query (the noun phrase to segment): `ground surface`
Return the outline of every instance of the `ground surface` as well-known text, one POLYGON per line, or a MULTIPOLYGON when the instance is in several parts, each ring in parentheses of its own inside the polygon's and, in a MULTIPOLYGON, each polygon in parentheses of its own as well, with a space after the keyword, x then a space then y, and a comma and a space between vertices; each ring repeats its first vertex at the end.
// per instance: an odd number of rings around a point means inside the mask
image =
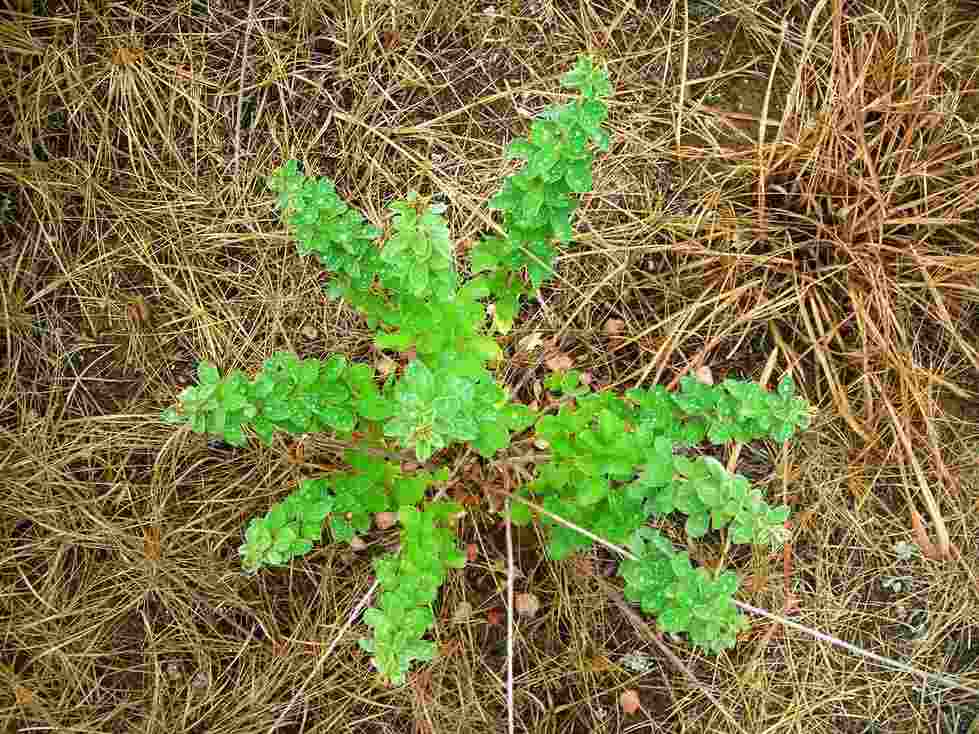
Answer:
MULTIPOLYGON (((313 469, 289 462, 285 443, 226 451, 158 420, 202 359, 247 370, 279 349, 373 359, 367 325, 321 296, 319 270, 296 254, 261 179, 286 156, 335 179, 347 200, 381 223, 386 202, 411 190, 446 193, 455 236, 476 237, 481 209, 508 170, 501 151, 558 92, 557 79, 583 50, 605 59, 614 84, 612 150, 597 160, 595 189, 579 212, 577 241, 560 257, 560 279, 522 312, 501 376, 526 400, 546 373, 548 341, 601 384, 616 388, 669 381, 692 366, 757 379, 773 353, 778 375, 790 368, 820 418, 797 443, 743 447, 738 469, 795 510, 787 558, 741 551, 730 560, 746 580, 740 598, 887 657, 978 687, 979 467, 979 199, 976 4, 792 2, 734 4, 553 0, 392 2, 342 1, 125 3, 16 0, 1 21, 0 165, 0 724, 5 731, 184 732, 289 732, 504 732, 506 629, 496 621, 505 599, 505 542, 497 517, 483 504, 462 525, 477 559, 445 586, 436 636, 444 654, 398 690, 379 686, 351 626, 329 657, 322 655, 371 585, 369 556, 392 538, 376 531, 360 554, 327 545, 286 570, 241 577, 236 554, 245 521, 313 469), (941 559, 913 529, 912 507, 935 544, 947 529, 949 556, 941 559), (467 620, 453 615, 463 601, 473 606, 467 620)), ((533 529, 517 537, 518 590, 533 591, 543 607, 516 627, 516 728, 532 732, 972 732, 979 703, 760 619, 736 650, 714 659, 669 643, 697 681, 678 671, 610 596, 620 582, 608 552, 550 563, 533 529), (626 715, 618 700, 628 688, 639 692, 641 710, 626 715)), ((334 461, 333 445, 314 436, 304 447, 307 463, 334 461)), ((694 553, 707 562, 720 550, 705 542, 694 553)))

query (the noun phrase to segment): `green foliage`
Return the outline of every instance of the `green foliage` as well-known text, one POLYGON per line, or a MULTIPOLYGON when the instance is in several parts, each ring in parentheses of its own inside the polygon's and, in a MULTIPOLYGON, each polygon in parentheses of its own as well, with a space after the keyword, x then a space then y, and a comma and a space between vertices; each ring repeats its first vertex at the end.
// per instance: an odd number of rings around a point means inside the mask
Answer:
POLYGON ((660 626, 664 631, 676 634, 686 633, 693 644, 714 653, 734 646, 738 633, 747 628, 747 621, 738 611, 732 600, 738 588, 738 576, 727 570, 713 578, 705 569, 693 567, 686 552, 676 552, 669 541, 657 531, 645 527, 635 534, 631 549, 637 560, 624 560, 620 567, 620 573, 626 582, 624 595, 628 600, 639 603, 643 612, 656 616, 660 626))
POLYGON ((245 442, 244 428, 251 427, 267 445, 275 432, 282 431, 296 435, 313 432, 329 431, 348 436, 361 421, 378 421, 389 417, 391 408, 383 399, 375 383, 373 370, 365 364, 350 364, 343 356, 334 356, 326 360, 311 358, 301 360, 291 353, 281 352, 267 360, 258 374, 252 380, 236 369, 223 379, 214 365, 204 362, 198 369, 199 384, 185 389, 178 397, 179 405, 164 412, 163 419, 170 423, 188 423, 194 432, 219 435, 232 446, 242 446, 245 442))
MULTIPOLYGON (((624 481, 634 478, 639 467, 649 460, 649 447, 644 436, 631 429, 632 406, 611 393, 586 393, 575 401, 566 403, 554 414, 541 416, 536 425, 537 438, 546 442, 551 454, 549 462, 537 466, 537 478, 528 486, 533 493, 543 495, 544 508, 616 543, 627 542, 631 534, 645 522, 642 499, 620 491, 624 481)), ((546 518, 541 521, 549 530, 549 552, 554 559, 561 559, 592 542, 586 538, 546 518)), ((561 378, 561 384, 575 393, 580 392, 574 374, 561 378)))
POLYGON ((509 403, 505 392, 480 365, 474 370, 467 366, 463 355, 457 355, 455 360, 440 360, 433 369, 418 359, 409 364, 393 391, 396 406, 395 415, 385 426, 385 435, 398 439, 402 446, 414 448, 419 461, 427 461, 434 452, 457 442, 469 442, 480 455, 489 458, 510 443, 510 431, 522 431, 533 419, 533 415, 525 406, 509 403))
MULTIPOLYGON (((558 410, 537 420, 536 435, 550 450, 550 461, 538 465, 536 478, 527 488, 546 510, 619 545, 650 537, 645 526, 651 517, 663 517, 678 512, 686 514, 685 529, 690 538, 700 538, 710 530, 726 530, 731 543, 781 544, 789 508, 772 508, 746 478, 731 473, 713 457, 689 458, 674 451, 677 446, 692 446, 707 438, 715 441, 731 434, 748 441, 763 438, 785 440, 810 420, 804 403, 795 398, 790 380, 783 380, 774 396, 756 384, 727 380, 718 387, 685 381, 681 391, 673 395, 660 386, 647 390, 630 390, 624 398, 608 393, 595 394, 580 384, 577 372, 552 374, 546 386, 564 396, 558 410)), ((631 600, 643 600, 643 610, 656 615, 665 630, 689 633, 691 641, 715 651, 733 643, 739 623, 731 615, 737 583, 731 575, 712 580, 703 570, 691 570, 688 557, 674 557, 671 549, 665 561, 662 553, 624 565, 631 600)), ((559 560, 591 544, 591 540, 545 516, 540 522, 548 530, 548 554, 559 560)), ((663 552, 669 544, 660 539, 651 545, 663 552)), ((514 518, 514 522, 529 522, 528 512, 514 518)))
MULTIPOLYGON (((801 411, 785 379, 775 397, 755 384, 728 380, 718 386, 684 384, 684 391, 675 396, 658 386, 648 390, 630 390, 624 399, 608 393, 593 394, 578 384, 576 373, 553 375, 547 386, 576 400, 564 403, 555 414, 542 416, 536 424, 537 437, 550 447, 552 461, 538 466, 538 474, 530 489, 544 498, 544 508, 615 542, 624 542, 652 516, 665 516, 677 511, 687 514, 686 531, 693 537, 702 537, 711 529, 729 528, 732 543, 776 543, 788 514, 788 508, 771 508, 743 476, 732 475, 711 456, 692 459, 674 453, 674 447, 698 444, 706 436, 713 440, 723 433, 716 426, 732 425, 727 413, 717 412, 717 405, 733 396, 747 396, 731 410, 740 437, 783 439, 808 422, 808 413, 801 411), (693 394, 705 409, 691 410, 693 394), (752 428, 767 425, 768 435, 752 428), (789 418, 772 420, 772 414, 789 418)), ((589 542, 545 518, 543 525, 551 527, 549 552, 559 560, 589 542)))
POLYGON ((163 412, 165 422, 189 425, 194 432, 217 434, 233 446, 245 445, 245 428, 251 428, 267 444, 277 430, 295 435, 327 431, 348 437, 357 429, 370 433, 372 424, 382 423, 384 436, 396 438, 400 447, 414 449, 420 462, 428 460, 434 452, 458 442, 469 442, 477 452, 488 458, 509 444, 511 431, 523 431, 534 419, 527 406, 510 403, 505 391, 479 363, 477 356, 457 354, 435 361, 434 368, 418 358, 410 362, 400 379, 389 381, 381 391, 375 383, 373 370, 362 364, 351 364, 339 355, 324 361, 313 358, 301 359, 284 351, 267 360, 262 370, 250 381, 241 371, 233 371, 223 379, 213 365, 203 362, 199 369, 200 385, 187 388, 180 394, 178 405, 163 412))
POLYGON ((608 107, 602 100, 613 91, 606 72, 594 66, 590 59, 582 56, 573 70, 563 77, 562 86, 580 92, 575 100, 565 105, 549 107, 532 124, 529 137, 515 139, 506 150, 506 158, 526 161, 521 170, 505 179, 502 189, 490 200, 489 207, 502 212, 505 235, 482 238, 472 253, 472 272, 489 272, 506 310, 497 316, 496 327, 505 333, 511 327, 519 297, 527 290, 516 281, 517 274, 525 268, 533 288, 538 288, 553 275, 554 241, 567 244, 573 237, 571 218, 579 203, 574 195, 591 191, 594 149, 609 150, 609 138, 602 126, 607 117, 608 107))
POLYGON ((373 638, 360 639, 361 648, 372 654, 375 667, 394 684, 400 685, 412 662, 431 660, 435 653, 435 644, 421 638, 436 621, 432 606, 450 568, 463 568, 466 556, 458 549, 451 519, 463 509, 455 503, 441 501, 432 503, 422 510, 406 506, 400 510, 401 533, 401 553, 383 555, 373 562, 382 590, 377 605, 364 613, 364 622, 374 630, 373 638))
POLYGON ((350 542, 356 534, 365 532, 370 528, 372 514, 416 505, 423 500, 428 489, 434 482, 448 480, 448 473, 445 469, 435 472, 417 471, 406 475, 398 464, 392 463, 366 451, 349 450, 344 458, 351 470, 332 474, 329 478, 305 479, 298 489, 276 504, 263 517, 251 519, 246 532, 245 542, 239 549, 245 572, 254 572, 265 566, 281 565, 296 557, 306 554, 321 537, 324 523, 327 518, 335 541, 350 542))
POLYGON ((354 290, 368 289, 381 266, 379 254, 372 241, 381 233, 379 229, 365 222, 363 215, 352 209, 337 196, 333 182, 325 178, 309 178, 300 173, 297 160, 290 160, 267 178, 267 186, 278 195, 278 205, 294 230, 300 255, 315 254, 322 265, 341 279, 342 287, 354 290))
POLYGON ((394 202, 390 208, 395 214, 393 221, 393 234, 384 244, 380 258, 387 266, 383 281, 385 286, 395 293, 409 295, 419 299, 428 296, 439 302, 451 300, 457 287, 453 258, 453 248, 448 227, 441 215, 445 210, 445 205, 424 205, 418 198, 418 194, 412 191, 407 200, 394 202))
POLYGON ((674 403, 685 416, 705 418, 709 441, 717 444, 729 441, 748 442, 765 436, 781 442, 788 440, 797 429, 808 427, 810 419, 806 402, 795 396, 795 387, 791 376, 787 375, 780 381, 776 393, 765 391, 759 384, 726 379, 717 387, 701 383, 691 375, 681 379, 681 392, 672 398, 674 403))
MULTIPOLYGON (((405 450, 422 464, 440 459, 438 452, 465 444, 482 457, 495 460, 517 435, 533 426, 537 445, 547 456, 526 467, 533 479, 515 493, 541 503, 545 509, 613 543, 631 545, 638 559, 622 565, 627 594, 670 631, 688 634, 693 643, 715 651, 730 646, 743 623, 732 606, 737 580, 728 572, 713 577, 647 527, 650 518, 683 513, 690 537, 721 530, 732 543, 779 543, 788 508, 770 508, 759 491, 709 457, 690 458, 675 451, 709 441, 786 440, 809 422, 808 409, 786 377, 773 394, 752 383, 731 380, 709 387, 687 377, 676 394, 660 386, 625 393, 592 392, 576 371, 554 373, 545 384, 557 397, 542 414, 514 402, 491 370, 504 356, 494 334, 511 330, 523 298, 551 277, 556 244, 570 242, 577 196, 590 190, 595 150, 608 150, 606 97, 612 92, 606 72, 583 57, 561 83, 575 94, 569 103, 549 108, 532 124, 528 137, 514 140, 505 153, 524 162, 489 203, 502 214, 502 232, 483 237, 469 253, 469 280, 461 279, 444 208, 414 194, 389 205, 390 221, 384 232, 339 198, 332 180, 305 176, 290 160, 267 179, 303 256, 313 254, 332 276, 328 290, 364 315, 378 349, 412 354, 403 368, 381 380, 370 366, 335 356, 319 360, 277 352, 252 376, 235 369, 223 376, 213 364, 201 363, 198 384, 185 390, 162 418, 242 447, 250 431, 269 445, 277 432, 295 435, 327 431, 347 447, 344 470, 303 480, 295 491, 248 524, 239 554, 246 573, 285 564, 310 552, 328 525, 333 541, 348 542, 368 530, 376 512, 398 512, 401 549, 373 561, 382 592, 364 618, 373 635, 360 641, 385 679, 401 684, 412 663, 432 658, 435 645, 424 638, 434 623, 433 605, 449 570, 464 565, 453 529, 459 506, 429 497, 433 484, 451 479, 448 469, 402 468, 405 450)), ((592 543, 586 536, 542 516, 550 555, 559 560, 592 543)), ((533 514, 517 501, 510 510, 514 523, 532 523, 533 514)))
POLYGON ((375 313, 381 314, 383 326, 375 338, 377 348, 399 351, 406 351, 413 348, 420 357, 432 359, 447 353, 465 355, 470 365, 498 360, 503 355, 496 341, 482 332, 481 327, 485 319, 485 306, 479 301, 490 294, 484 282, 474 280, 459 289, 452 300, 442 301, 415 298, 404 293, 399 300, 398 308, 372 306, 375 313))
POLYGON ((309 552, 322 535, 322 523, 334 507, 334 498, 328 491, 325 480, 305 480, 300 488, 272 507, 264 517, 251 519, 245 534, 245 542, 239 549, 243 569, 247 572, 255 572, 264 566, 280 565, 309 552))
POLYGON ((692 460, 684 456, 674 456, 672 460, 672 477, 664 483, 647 472, 636 482, 635 489, 649 497, 647 507, 651 514, 666 515, 677 510, 687 515, 686 531, 691 537, 698 538, 706 534, 711 527, 715 530, 729 527, 731 541, 735 543, 777 543, 789 511, 787 507, 771 508, 765 502, 759 490, 752 488, 747 478, 729 473, 723 465, 714 458, 702 456, 692 460))

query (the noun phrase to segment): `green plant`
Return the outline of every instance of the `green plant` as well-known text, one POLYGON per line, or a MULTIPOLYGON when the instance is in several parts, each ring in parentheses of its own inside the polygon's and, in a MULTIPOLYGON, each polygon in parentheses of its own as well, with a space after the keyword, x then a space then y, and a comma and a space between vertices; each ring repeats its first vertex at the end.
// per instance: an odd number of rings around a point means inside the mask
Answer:
MULTIPOLYGON (((433 604, 449 569, 464 565, 453 527, 462 507, 430 496, 452 478, 446 466, 447 450, 466 443, 480 456, 504 461, 514 435, 530 430, 549 456, 533 465, 534 480, 514 493, 612 542, 631 545, 636 559, 622 565, 626 594, 670 631, 687 633, 693 643, 715 651, 730 646, 743 621, 733 604, 737 577, 699 569, 647 525, 651 517, 685 513, 687 534, 699 538, 711 529, 725 532, 730 543, 777 543, 788 509, 770 507, 756 489, 709 457, 691 458, 675 453, 676 447, 770 438, 784 442, 809 421, 808 409, 786 377, 773 394, 754 384, 730 380, 713 387, 685 378, 676 394, 659 386, 617 394, 591 391, 574 371, 553 374, 546 383, 553 397, 540 412, 515 402, 490 370, 503 356, 494 334, 510 330, 523 297, 551 277, 555 243, 571 241, 575 195, 590 190, 594 150, 608 148, 605 97, 612 91, 606 74, 583 57, 562 82, 578 94, 570 103, 548 109, 507 152, 527 163, 507 180, 489 205, 503 212, 501 231, 484 237, 470 253, 471 279, 461 280, 443 208, 413 194, 390 205, 391 223, 383 232, 341 200, 332 181, 304 176, 294 160, 280 167, 268 180, 303 254, 314 254, 333 277, 328 292, 358 308, 374 331, 377 349, 415 353, 404 369, 381 380, 370 366, 335 356, 322 360, 277 353, 252 377, 234 369, 223 378, 211 363, 199 366, 199 384, 182 391, 177 405, 164 413, 164 419, 242 446, 249 430, 268 444, 278 431, 295 435, 327 430, 347 444, 346 470, 309 480, 248 525, 240 554, 246 572, 283 564, 312 550, 327 522, 335 541, 348 541, 370 528, 373 513, 396 512, 400 522, 400 548, 373 561, 382 593, 363 618, 374 634, 360 642, 385 678, 400 684, 413 661, 431 659, 435 648, 423 637, 434 623, 433 604), (405 468, 406 457, 442 468, 405 468)), ((590 544, 588 538, 542 516, 550 556, 558 560, 590 544)), ((514 523, 534 520, 528 505, 516 502, 510 511, 514 523)))

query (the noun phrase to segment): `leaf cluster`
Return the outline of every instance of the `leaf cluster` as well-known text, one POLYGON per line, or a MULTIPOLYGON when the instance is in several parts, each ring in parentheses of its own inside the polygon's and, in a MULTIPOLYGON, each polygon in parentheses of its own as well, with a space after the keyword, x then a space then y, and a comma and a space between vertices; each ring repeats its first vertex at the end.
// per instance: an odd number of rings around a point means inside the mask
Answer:
POLYGON ((276 504, 262 517, 251 519, 245 533, 245 542, 239 549, 242 567, 245 572, 254 573, 264 566, 280 565, 309 552, 322 535, 322 523, 334 508, 334 498, 329 491, 325 480, 304 480, 300 488, 276 504))
POLYGON ((374 240, 380 235, 381 230, 367 222, 361 213, 353 209, 337 195, 334 183, 327 178, 306 177, 299 169, 298 161, 291 159, 267 177, 267 188, 278 194, 277 203, 294 231, 300 256, 314 254, 325 269, 340 276, 346 286, 355 291, 369 288, 382 265, 374 240))
POLYGON ((488 458, 510 443, 511 432, 525 430, 535 418, 527 407, 510 402, 505 391, 473 354, 444 356, 431 366, 420 358, 410 362, 399 379, 392 377, 379 389, 371 367, 360 363, 349 363, 340 355, 324 360, 313 358, 301 359, 284 351, 267 360, 261 371, 250 381, 238 370, 222 379, 215 366, 203 362, 199 369, 201 383, 180 393, 178 405, 162 414, 167 423, 188 423, 194 432, 220 434, 228 443, 238 446, 245 444, 244 428, 251 427, 266 444, 277 430, 293 434, 329 431, 348 437, 357 429, 370 433, 374 424, 382 424, 384 436, 395 439, 402 448, 413 449, 419 461, 427 461, 436 451, 456 443, 469 442, 476 451, 488 458))
MULTIPOLYGON (((493 272, 502 289, 511 281, 513 275, 525 267, 533 288, 539 288, 553 273, 554 241, 565 243, 572 239, 571 218, 578 204, 574 195, 591 191, 594 149, 609 150, 609 136, 602 126, 608 115, 608 108, 602 99, 612 93, 607 72, 595 66, 589 57, 581 57, 573 70, 562 78, 562 86, 579 91, 579 97, 566 105, 548 107, 532 124, 529 137, 516 139, 506 148, 506 158, 525 161, 523 169, 505 179, 502 189, 490 200, 489 207, 502 212, 505 236, 484 237, 472 253, 473 272, 493 272)), ((506 293, 508 302, 512 300, 512 293, 506 293)))
POLYGON ((703 537, 712 528, 716 530, 728 528, 730 541, 737 544, 750 543, 761 544, 780 543, 783 526, 789 515, 789 507, 772 508, 765 501, 759 489, 753 488, 745 477, 731 473, 714 457, 702 456, 693 459, 680 455, 672 457, 671 463, 661 465, 672 470, 668 480, 660 469, 646 471, 631 489, 647 497, 646 509, 652 514, 665 516, 677 510, 687 515, 685 530, 691 538, 703 537))
POLYGON ((692 376, 681 378, 680 391, 673 398, 674 405, 687 417, 699 417, 703 419, 708 439, 715 444, 735 441, 744 443, 765 437, 781 442, 789 440, 797 430, 807 428, 810 423, 809 407, 805 401, 795 395, 795 385, 790 375, 786 374, 779 383, 776 392, 769 392, 757 383, 726 379, 717 386, 704 384, 692 376))
POLYGON ((385 425, 385 435, 396 438, 403 447, 414 448, 418 460, 426 461, 437 451, 456 442, 468 442, 481 455, 488 458, 510 443, 510 432, 524 430, 534 418, 527 407, 509 402, 506 393, 482 367, 474 374, 460 368, 460 364, 443 360, 433 369, 419 359, 409 364, 393 391, 396 408, 394 417, 385 425))
POLYGON ((483 333, 485 318, 485 306, 479 301, 490 294, 484 283, 471 281, 458 290, 452 299, 445 301, 418 298, 408 295, 402 295, 397 308, 385 306, 375 310, 384 326, 375 336, 375 344, 379 349, 403 352, 414 349, 419 356, 431 359, 446 353, 462 355, 469 364, 481 364, 498 360, 503 353, 495 340, 483 333))
POLYGON ((457 290, 457 281, 453 257, 453 247, 448 226, 441 215, 446 209, 444 204, 427 204, 420 200, 416 192, 411 192, 406 200, 393 202, 389 208, 395 213, 392 221, 393 233, 385 242, 380 256, 386 267, 382 280, 384 286, 394 293, 408 295, 419 299, 428 297, 437 302, 451 300, 457 290))
POLYGON ((199 364, 197 370, 198 384, 184 389, 178 397, 178 404, 165 410, 161 417, 163 421, 172 424, 188 424, 195 433, 208 433, 220 436, 232 446, 244 446, 245 440, 242 425, 255 419, 259 411, 252 393, 252 387, 246 375, 237 369, 222 379, 216 367, 205 360, 199 364))
MULTIPOLYGON (((527 489, 543 498, 543 507, 614 542, 625 542, 652 516, 665 516, 677 511, 687 514, 686 531, 693 537, 701 537, 711 529, 729 528, 732 543, 777 543, 789 509, 770 507, 746 478, 729 473, 715 458, 675 455, 675 446, 690 446, 723 434, 714 428, 728 418, 715 409, 723 401, 745 399, 730 412, 748 428, 739 434, 759 438, 778 438, 805 421, 775 422, 753 407, 756 403, 776 411, 793 398, 784 381, 775 400, 757 384, 730 380, 719 386, 687 385, 687 391, 675 396, 660 386, 647 390, 630 390, 624 398, 606 392, 596 394, 581 386, 576 372, 553 375, 547 386, 567 396, 556 412, 539 418, 535 435, 551 449, 551 460, 537 467, 537 476, 527 489), (691 394, 695 389, 697 398, 711 410, 690 410, 691 394), (747 419, 738 408, 748 404, 747 419), (757 427, 767 425, 767 434, 757 427)), ((559 559, 590 543, 586 538, 544 518, 541 524, 550 528, 548 551, 559 559)), ((523 509, 513 515, 516 522, 529 522, 529 513, 523 509)))
POLYGON ((356 533, 366 532, 370 527, 371 518, 374 513, 393 511, 403 507, 416 505, 424 499, 427 490, 433 483, 448 480, 448 470, 443 468, 435 472, 417 470, 406 474, 400 465, 385 461, 369 453, 361 451, 348 451, 345 459, 355 471, 331 476, 336 509, 330 520, 330 526, 335 540, 349 542, 356 533))
MULTIPOLYGON (((575 400, 566 402, 553 414, 541 416, 535 427, 537 441, 544 441, 551 453, 550 461, 538 465, 536 478, 528 487, 529 492, 543 496, 544 508, 616 543, 624 543, 645 520, 642 500, 619 491, 624 482, 635 478, 640 466, 647 461, 649 447, 644 437, 636 432, 629 421, 632 408, 627 402, 609 392, 597 393, 585 392, 575 400)), ((548 551, 553 558, 561 559, 592 543, 586 537, 544 517, 542 523, 548 530, 548 551)), ((516 510, 514 522, 523 523, 530 519, 526 511, 516 510)), ((577 385, 577 378, 573 374, 564 386, 577 385)))
POLYGON ((639 603, 643 612, 656 616, 659 625, 664 631, 676 634, 686 633, 694 645, 716 653, 733 646, 739 633, 747 627, 747 621, 732 602, 738 587, 738 576, 728 570, 712 577, 705 569, 692 566, 688 553, 675 551, 670 541, 657 531, 649 528, 644 528, 635 534, 631 549, 637 560, 627 559, 620 565, 620 573, 625 581, 624 595, 628 600, 639 603))
POLYGON ((357 533, 366 532, 370 527, 373 514, 416 505, 424 499, 428 489, 434 482, 448 480, 448 472, 444 468, 436 472, 417 471, 405 473, 399 464, 387 461, 366 451, 350 450, 345 455, 345 462, 352 468, 348 471, 334 473, 328 478, 304 479, 296 490, 275 505, 263 516, 251 520, 245 533, 245 543, 239 548, 243 571, 254 572, 264 566, 282 565, 293 558, 307 554, 321 538, 324 520, 328 520, 334 540, 349 543, 357 533))
MULTIPOLYGON (((712 577, 705 570, 692 568, 688 555, 675 553, 670 542, 645 526, 650 518, 680 512, 686 515, 686 532, 693 539, 726 527, 731 543, 782 543, 788 507, 772 508, 746 478, 731 473, 717 460, 706 455, 692 458, 674 452, 677 446, 693 446, 705 440, 758 439, 784 440, 809 421, 805 403, 794 396, 792 381, 783 379, 774 395, 756 384, 729 380, 715 386, 687 381, 676 395, 659 386, 646 390, 634 389, 621 398, 610 393, 592 393, 573 372, 553 374, 546 386, 562 396, 557 411, 539 418, 535 436, 551 450, 551 461, 538 466, 536 478, 523 493, 540 496, 544 509, 617 544, 631 543, 639 561, 628 561, 623 567, 628 599, 641 602, 643 610, 657 616, 664 630, 688 634, 693 643, 715 651, 731 646, 743 623, 731 601, 738 584, 733 573, 712 577)), ((589 538, 545 517, 540 522, 548 531, 548 553, 557 560, 591 544, 589 538)), ((514 522, 527 523, 532 518, 525 508, 512 512, 514 522)))
MULTIPOLYGON (((333 270, 334 280, 328 289, 331 297, 342 297, 365 316, 370 327, 377 329, 375 343, 379 348, 403 352, 414 348, 421 357, 451 352, 474 355, 484 362, 497 359, 503 354, 494 340, 484 333, 485 305, 479 301, 494 295, 488 278, 478 278, 460 287, 448 225, 443 217, 445 205, 428 203, 412 191, 406 199, 393 202, 389 207, 393 214, 389 234, 381 244, 380 230, 364 225, 355 239, 345 238, 338 245, 331 236, 319 235, 315 241, 329 244, 330 262, 322 249, 316 251, 326 267, 333 270), (377 239, 368 243, 369 235, 377 239)), ((330 202, 335 198, 332 182, 302 177, 295 161, 289 161, 268 180, 271 188, 304 191, 321 188, 330 191, 330 202)), ((311 203, 297 195, 290 198, 284 206, 291 212, 297 207, 312 207, 318 199, 313 198, 311 203)), ((309 229, 297 223, 296 236, 312 236, 309 229)), ((361 222, 363 217, 346 208, 345 217, 361 222)), ((299 254, 308 254, 311 250, 300 239, 299 254)), ((289 221, 295 224, 297 214, 291 214, 289 221)), ((339 210, 335 203, 329 211, 339 210)))
POLYGON ((403 507, 398 515, 402 528, 400 553, 383 555, 373 562, 378 582, 383 591, 379 596, 377 605, 364 612, 364 622, 373 629, 373 638, 362 638, 359 643, 362 649, 372 654, 374 664, 384 677, 399 686, 413 661, 430 661, 435 655, 435 643, 423 639, 424 634, 436 623, 432 607, 449 568, 463 568, 466 558, 458 547, 451 520, 462 511, 461 506, 450 502, 432 502, 422 509, 403 507))
POLYGON ((233 370, 223 379, 214 365, 203 361, 198 369, 199 384, 184 389, 178 397, 178 405, 165 411, 162 417, 167 423, 188 424, 194 432, 216 434, 235 447, 245 444, 244 428, 250 427, 267 444, 277 430, 293 434, 327 431, 348 435, 355 430, 359 420, 382 420, 390 415, 388 404, 383 399, 374 379, 374 371, 367 365, 348 362, 342 355, 323 360, 313 358, 301 359, 289 352, 280 352, 265 361, 261 370, 251 380, 240 370, 233 370))

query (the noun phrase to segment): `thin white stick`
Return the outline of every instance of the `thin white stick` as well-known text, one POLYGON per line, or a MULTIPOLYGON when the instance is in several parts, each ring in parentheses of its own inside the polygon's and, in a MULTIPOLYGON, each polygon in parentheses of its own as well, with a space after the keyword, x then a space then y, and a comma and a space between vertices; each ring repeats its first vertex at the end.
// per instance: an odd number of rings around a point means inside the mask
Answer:
POLYGON ((884 666, 904 672, 931 682, 940 683, 948 687, 968 692, 975 695, 979 695, 979 690, 962 684, 952 678, 939 674, 926 672, 896 660, 892 660, 866 650, 840 639, 807 627, 781 616, 739 601, 735 600, 735 605, 745 611, 771 619, 785 626, 808 634, 819 640, 842 648, 859 656, 864 657, 879 663, 884 666))
POLYGON ((510 501, 508 498, 505 502, 505 522, 508 570, 507 579, 507 682, 506 687, 508 726, 508 734, 514 734, 515 728, 513 670, 513 633, 514 585, 515 573, 513 551, 512 526, 510 519, 510 501))
MULTIPOLYGON (((833 636, 805 626, 773 613, 733 599, 734 604, 744 611, 771 619, 793 629, 803 632, 819 640, 846 650, 858 656, 872 660, 886 667, 904 672, 927 681, 940 683, 951 688, 960 690, 979 696, 979 690, 958 682, 952 678, 939 674, 925 671, 895 660, 889 659, 866 650, 833 636)), ((627 550, 596 535, 520 496, 510 495, 515 499, 541 514, 568 528, 579 532, 625 558, 632 560, 639 560, 636 556, 627 550)), ((501 490, 490 490, 502 494, 501 490)))
POLYGON ((274 734, 282 725, 286 717, 295 707, 308 686, 315 677, 319 675, 324 664, 340 641, 359 616, 365 607, 369 604, 372 597, 379 586, 379 580, 375 581, 350 615, 325 652, 320 655, 314 668, 304 681, 296 690, 293 696, 268 731, 268 734, 274 734))

